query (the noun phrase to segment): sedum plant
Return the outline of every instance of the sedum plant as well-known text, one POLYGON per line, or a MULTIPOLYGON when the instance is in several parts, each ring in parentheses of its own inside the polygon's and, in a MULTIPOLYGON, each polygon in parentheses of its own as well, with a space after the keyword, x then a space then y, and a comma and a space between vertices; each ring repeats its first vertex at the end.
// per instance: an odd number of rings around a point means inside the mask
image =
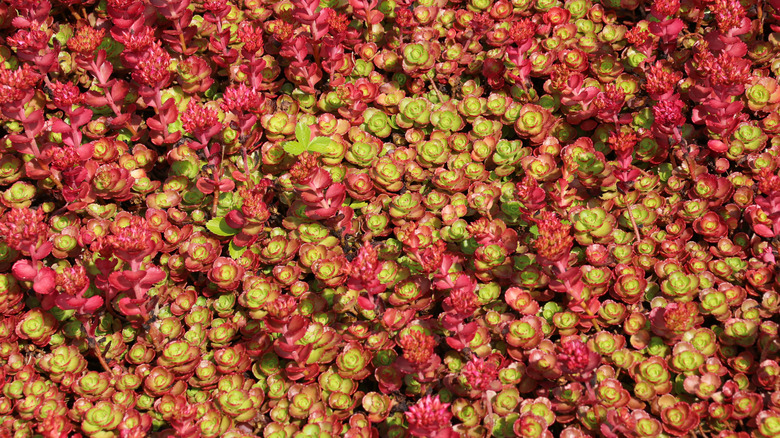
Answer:
POLYGON ((94 1, 10 0, 0 5, 0 436, 22 437, 515 437, 667 437, 768 438, 780 435, 780 350, 777 313, 780 307, 780 109, 779 68, 780 1, 722 0, 434 0, 116 0, 94 1))

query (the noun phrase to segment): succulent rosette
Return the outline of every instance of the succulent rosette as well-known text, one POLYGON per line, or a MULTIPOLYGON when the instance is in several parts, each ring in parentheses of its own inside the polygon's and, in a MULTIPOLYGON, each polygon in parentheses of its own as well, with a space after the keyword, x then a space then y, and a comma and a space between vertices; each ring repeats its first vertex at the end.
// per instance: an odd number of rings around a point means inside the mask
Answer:
POLYGON ((513 321, 509 326, 509 330, 506 336, 506 341, 510 346, 525 349, 530 349, 536 346, 544 337, 542 330, 543 322, 539 317, 528 315, 519 320, 513 321))
POLYGON ((91 408, 84 413, 81 428, 83 432, 89 436, 99 436, 111 431, 117 429, 121 422, 124 414, 122 409, 118 406, 106 401, 99 401, 91 408))
POLYGON ((610 215, 602 208, 594 208, 577 212, 572 214, 572 218, 576 232, 575 237, 580 244, 587 245, 595 241, 599 243, 609 243, 611 232, 616 223, 614 216, 610 215))
POLYGON ((157 359, 157 363, 175 373, 183 375, 189 375, 197 367, 200 360, 197 348, 183 341, 172 341, 163 348, 162 353, 157 359))
POLYGON ((526 413, 515 420, 512 427, 512 431, 519 436, 524 436, 546 438, 553 436, 551 432, 547 430, 548 426, 547 421, 542 417, 530 413, 526 413))
POLYGON ((73 390, 80 396, 90 401, 95 401, 110 398, 114 391, 111 387, 111 379, 107 373, 99 373, 92 371, 82 374, 73 384, 73 390))
POLYGON ((540 144, 546 136, 546 133, 554 126, 555 120, 550 111, 545 108, 538 105, 530 104, 525 104, 520 110, 518 118, 514 125, 516 133, 522 138, 526 138, 534 144, 540 144))
POLYGON ((635 394, 638 398, 643 399, 651 398, 657 395, 661 395, 669 393, 672 388, 672 382, 667 363, 662 359, 658 357, 652 357, 639 363, 634 367, 632 367, 634 378, 638 385, 635 389, 635 394))
POLYGON ((316 277, 326 285, 331 287, 338 286, 346 282, 350 272, 350 267, 345 258, 341 257, 328 260, 321 259, 314 262, 311 267, 312 271, 316 277))
POLYGON ((369 361, 370 363, 370 353, 356 344, 351 344, 340 353, 336 360, 339 375, 345 378, 359 380, 370 374, 369 361))
POLYGON ((671 406, 664 408, 661 414, 663 428, 668 433, 679 436, 689 432, 699 424, 700 418, 698 414, 694 411, 688 403, 683 402, 679 402, 671 406))
POLYGON ((231 417, 236 421, 242 422, 250 419, 255 416, 257 412, 255 406, 260 403, 256 396, 252 397, 248 392, 238 389, 235 389, 222 393, 217 400, 217 402, 222 412, 231 417))
POLYGON ((627 304, 634 304, 640 302, 644 296, 648 283, 645 277, 640 273, 627 272, 616 279, 612 289, 613 295, 615 298, 627 304))

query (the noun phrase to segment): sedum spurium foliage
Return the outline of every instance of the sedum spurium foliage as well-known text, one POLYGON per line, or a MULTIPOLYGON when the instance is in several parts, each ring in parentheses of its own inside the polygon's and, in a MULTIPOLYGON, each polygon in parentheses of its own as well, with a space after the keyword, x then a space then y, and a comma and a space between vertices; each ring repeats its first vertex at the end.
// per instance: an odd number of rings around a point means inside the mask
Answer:
POLYGON ((329 437, 695 437, 771 438, 780 435, 780 363, 778 338, 780 230, 780 62, 780 1, 724 0, 382 0, 86 0, 10 0, 0 4, 0 421, 2 436, 27 437, 329 437))

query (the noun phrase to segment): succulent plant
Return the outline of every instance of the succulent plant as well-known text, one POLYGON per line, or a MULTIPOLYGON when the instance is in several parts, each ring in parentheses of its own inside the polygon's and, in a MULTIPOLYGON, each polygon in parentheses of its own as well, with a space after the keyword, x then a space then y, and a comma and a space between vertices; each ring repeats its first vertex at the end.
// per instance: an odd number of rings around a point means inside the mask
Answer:
POLYGON ((778 350, 780 187, 777 38, 780 31, 780 1, 744 2, 483 0, 402 2, 372 0, 259 2, 139 0, 13 2, 0 6, 0 124, 0 406, 0 428, 16 436, 418 436, 641 437, 668 436, 768 437, 777 435, 778 350))

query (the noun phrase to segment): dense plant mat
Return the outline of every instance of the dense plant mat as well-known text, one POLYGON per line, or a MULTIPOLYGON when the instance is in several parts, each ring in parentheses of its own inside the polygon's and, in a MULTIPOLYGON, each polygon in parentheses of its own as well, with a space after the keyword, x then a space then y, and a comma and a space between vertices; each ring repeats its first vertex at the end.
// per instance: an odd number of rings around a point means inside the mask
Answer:
POLYGON ((780 168, 780 0, 463 0, 5 0, 0 7, 0 437, 511 437, 669 437, 767 438, 780 436, 779 292, 780 168))

